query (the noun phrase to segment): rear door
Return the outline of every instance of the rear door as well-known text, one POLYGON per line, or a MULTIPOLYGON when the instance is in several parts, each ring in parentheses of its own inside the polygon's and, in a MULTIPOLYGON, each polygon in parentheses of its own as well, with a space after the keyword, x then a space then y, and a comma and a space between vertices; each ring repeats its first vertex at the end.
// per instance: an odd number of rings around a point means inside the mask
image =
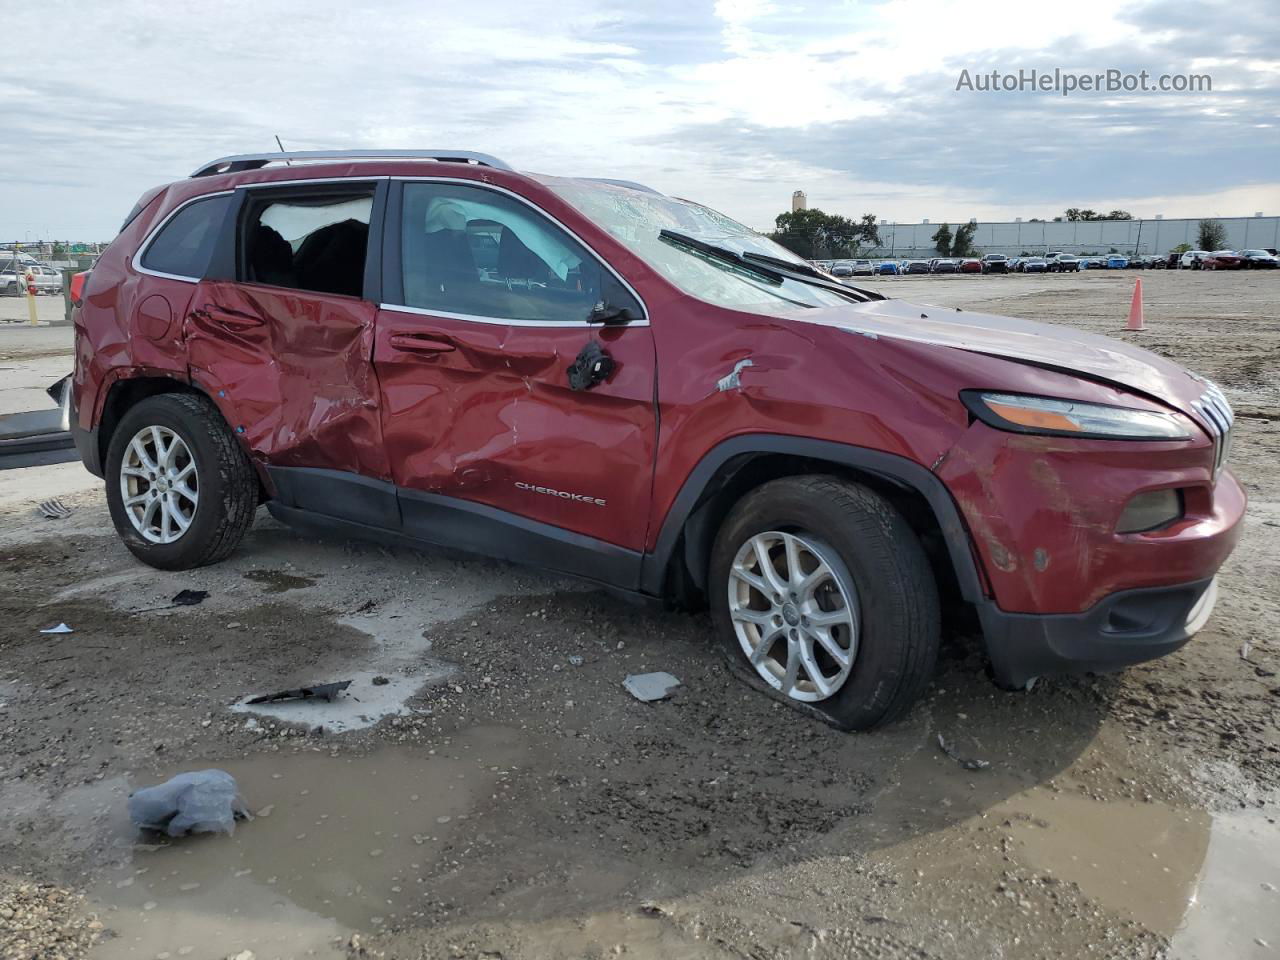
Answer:
POLYGON ((185 318, 184 331, 192 377, 216 399, 227 418, 267 470, 283 504, 378 526, 398 526, 398 516, 381 434, 378 386, 371 366, 376 308, 371 289, 370 228, 385 192, 385 181, 271 185, 239 189, 233 226, 207 278, 198 285, 185 318), (384 482, 379 497, 352 495, 368 488, 384 482))
POLYGON ((468 539, 488 552, 616 582, 635 578, 646 532, 656 437, 654 345, 643 304, 626 283, 563 226, 514 193, 486 185, 443 180, 392 181, 383 258, 383 305, 378 317, 374 361, 380 383, 383 434, 407 532, 442 543, 468 539), (569 370, 581 354, 597 350, 608 355, 613 371, 585 389, 572 389, 569 370), (595 305, 626 311, 629 322, 608 326, 587 322, 595 305))

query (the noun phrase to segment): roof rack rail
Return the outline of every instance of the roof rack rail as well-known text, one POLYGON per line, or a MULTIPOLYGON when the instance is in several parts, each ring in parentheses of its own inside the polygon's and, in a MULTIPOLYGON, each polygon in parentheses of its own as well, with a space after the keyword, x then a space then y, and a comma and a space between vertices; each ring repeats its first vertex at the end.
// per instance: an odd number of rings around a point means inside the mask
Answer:
POLYGON ((421 159, 481 165, 503 170, 513 170, 507 163, 491 155, 464 150, 356 150, 296 151, 238 155, 223 157, 203 165, 190 175, 193 178, 223 173, 231 173, 260 169, 270 163, 295 161, 350 160, 376 159, 381 160, 408 159, 421 159))

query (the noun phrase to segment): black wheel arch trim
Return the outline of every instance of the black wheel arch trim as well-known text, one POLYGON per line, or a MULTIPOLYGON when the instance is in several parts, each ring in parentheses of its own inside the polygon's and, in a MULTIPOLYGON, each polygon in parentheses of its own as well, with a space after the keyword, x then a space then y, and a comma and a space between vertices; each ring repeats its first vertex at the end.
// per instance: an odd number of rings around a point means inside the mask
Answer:
POLYGON ((686 478, 664 520, 653 552, 645 555, 640 587, 645 594, 661 595, 683 534, 722 468, 735 458, 757 454, 787 455, 828 462, 878 476, 920 494, 930 506, 947 545, 947 549, 963 598, 977 605, 987 600, 972 549, 969 531, 953 498, 943 482, 924 466, 907 458, 881 451, 831 441, 775 434, 744 434, 721 442, 706 453, 686 478))

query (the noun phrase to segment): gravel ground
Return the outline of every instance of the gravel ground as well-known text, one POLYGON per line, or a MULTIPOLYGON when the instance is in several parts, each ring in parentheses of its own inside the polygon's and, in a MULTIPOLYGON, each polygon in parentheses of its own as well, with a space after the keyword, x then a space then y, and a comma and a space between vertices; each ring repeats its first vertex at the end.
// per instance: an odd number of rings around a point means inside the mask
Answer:
MULTIPOLYGON (((638 606, 550 577, 483 560, 308 539, 261 515, 239 552, 218 567, 172 575, 139 567, 113 537, 99 486, 75 464, 0 472, 0 810, 0 957, 82 957, 100 932, 92 957, 408 957, 1109 957, 1266 958, 1280 941, 1280 850, 1274 802, 1280 787, 1280 651, 1275 584, 1280 581, 1280 275, 1146 274, 1148 332, 1129 335, 1219 381, 1242 415, 1232 464, 1252 496, 1243 542, 1223 571, 1222 596, 1210 626, 1181 653, 1115 676, 1040 683, 1030 693, 1006 694, 989 685, 975 639, 951 628, 929 694, 902 722, 873 735, 842 735, 758 695, 733 679, 710 644, 707 619, 638 606), (228 837, 172 842, 135 835, 122 815, 128 790, 209 765, 233 771, 256 817, 228 837), (304 703, 255 716, 230 709, 251 693, 354 676, 357 715, 304 703), (627 674, 666 669, 683 682, 671 699, 643 705, 621 689, 627 674), (42 520, 33 504, 55 494, 76 509, 67 521, 42 520), (200 606, 164 608, 180 588, 210 591, 200 606), (938 749, 940 733, 958 754, 991 764, 969 771, 938 749), (29 937, 3 911, 39 921, 29 937), (74 634, 38 633, 65 620, 74 634)), ((907 298, 1034 317, 1114 334, 1123 324, 1134 274, 1033 277, 887 278, 873 282, 907 298)))

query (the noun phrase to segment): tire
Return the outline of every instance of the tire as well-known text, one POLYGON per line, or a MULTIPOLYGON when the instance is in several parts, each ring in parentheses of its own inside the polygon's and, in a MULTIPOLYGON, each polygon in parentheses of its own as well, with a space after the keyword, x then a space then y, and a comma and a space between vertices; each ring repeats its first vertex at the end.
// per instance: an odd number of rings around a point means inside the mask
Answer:
POLYGON ((110 440, 105 469, 108 506, 115 528, 126 546, 140 561, 162 570, 183 570, 219 562, 233 551, 251 525, 258 501, 258 483, 255 471, 216 407, 207 397, 194 394, 163 394, 142 400, 123 415, 110 440), (157 461, 156 435, 166 444, 162 449, 176 452, 169 465, 177 476, 153 479, 138 451, 157 461), (126 488, 133 498, 148 498, 126 507, 126 488), (152 513, 151 500, 157 501, 152 513))
POLYGON ((710 562, 708 592, 714 626, 731 669, 754 686, 792 706, 811 712, 842 730, 868 730, 888 723, 904 714, 918 698, 933 674, 941 638, 938 590, 922 545, 905 520, 886 500, 863 486, 823 474, 772 480, 744 496, 729 513, 717 535, 710 562), (810 586, 783 596, 781 605, 746 579, 769 587, 756 545, 761 544, 776 576, 799 565, 801 577, 813 575, 810 586), (807 659, 824 679, 820 685, 798 652, 808 647, 807 659), (827 639, 821 640, 819 617, 837 624, 826 627, 827 639), (850 655, 837 661, 827 641, 850 655), (764 652, 756 666, 747 651, 764 652))

